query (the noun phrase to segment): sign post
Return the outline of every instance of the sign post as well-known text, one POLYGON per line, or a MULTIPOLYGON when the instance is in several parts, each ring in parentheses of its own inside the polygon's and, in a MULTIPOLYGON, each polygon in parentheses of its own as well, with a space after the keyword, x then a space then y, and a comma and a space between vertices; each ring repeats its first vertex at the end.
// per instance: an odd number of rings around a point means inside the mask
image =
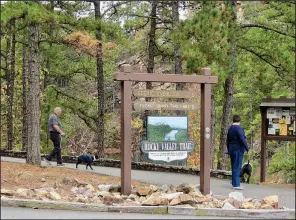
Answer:
MULTIPOLYGON (((210 194, 210 158, 211 140, 210 142, 211 132, 210 128, 211 122, 211 84, 215 84, 219 81, 217 76, 211 76, 210 68, 205 68, 201 69, 202 75, 159 74, 135 73, 131 73, 131 66, 126 64, 121 66, 121 72, 114 73, 114 80, 121 82, 121 95, 122 99, 121 106, 121 193, 127 195, 131 194, 131 105, 131 82, 157 82, 180 83, 190 83, 201 84, 201 109, 200 146, 201 153, 200 156, 201 165, 200 163, 200 183, 202 194, 210 194)), ((157 159, 165 161, 177 160, 188 156, 186 155, 193 150, 193 143, 189 141, 184 143, 171 142, 157 143, 148 142, 142 142, 142 150, 146 152, 151 159, 157 159), (162 149, 163 151, 159 151, 156 149, 162 149)), ((155 103, 136 102, 134 107, 140 110, 154 109, 161 110, 197 110, 197 105, 194 103, 169 103, 153 102, 155 103)), ((139 96, 143 95, 149 97, 163 97, 168 93, 164 92, 157 92, 150 90, 149 92, 137 91, 133 92, 135 96, 139 96)), ((192 94, 183 93, 185 92, 173 91, 169 97, 179 98, 184 96, 192 98, 192 94)))

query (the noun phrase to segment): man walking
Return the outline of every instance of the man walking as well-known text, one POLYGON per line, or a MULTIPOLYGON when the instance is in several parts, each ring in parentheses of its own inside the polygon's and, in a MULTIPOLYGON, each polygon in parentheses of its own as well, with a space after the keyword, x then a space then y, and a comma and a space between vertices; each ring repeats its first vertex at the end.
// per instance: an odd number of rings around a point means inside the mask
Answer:
POLYGON ((61 122, 59 118, 62 112, 60 107, 56 107, 54 110, 54 114, 50 115, 49 119, 48 120, 48 128, 50 136, 50 138, 52 141, 54 145, 54 148, 50 155, 49 155, 45 157, 45 161, 49 164, 51 164, 50 162, 55 155, 56 155, 57 159, 57 166, 64 166, 63 162, 62 164, 61 149, 61 136, 64 136, 64 134, 62 130, 61 129, 61 122))

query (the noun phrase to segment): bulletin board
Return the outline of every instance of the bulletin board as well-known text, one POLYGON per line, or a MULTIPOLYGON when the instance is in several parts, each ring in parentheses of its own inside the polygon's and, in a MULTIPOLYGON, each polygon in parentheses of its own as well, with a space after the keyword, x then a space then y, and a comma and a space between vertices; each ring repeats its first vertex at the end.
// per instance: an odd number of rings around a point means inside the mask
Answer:
POLYGON ((279 97, 281 98, 267 98, 263 99, 260 105, 261 119, 261 163, 260 182, 265 182, 266 168, 267 151, 266 146, 267 141, 271 140, 284 141, 296 141, 296 129, 295 106, 295 98, 279 97))

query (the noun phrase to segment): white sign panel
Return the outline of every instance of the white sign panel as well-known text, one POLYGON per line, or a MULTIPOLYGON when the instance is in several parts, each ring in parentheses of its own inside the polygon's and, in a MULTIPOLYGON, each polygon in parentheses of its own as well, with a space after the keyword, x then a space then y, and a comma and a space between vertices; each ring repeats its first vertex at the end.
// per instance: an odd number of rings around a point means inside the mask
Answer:
POLYGON ((169 162, 177 160, 181 160, 186 159, 188 155, 187 151, 163 151, 159 152, 149 152, 148 155, 148 159, 156 161, 160 161, 169 162))

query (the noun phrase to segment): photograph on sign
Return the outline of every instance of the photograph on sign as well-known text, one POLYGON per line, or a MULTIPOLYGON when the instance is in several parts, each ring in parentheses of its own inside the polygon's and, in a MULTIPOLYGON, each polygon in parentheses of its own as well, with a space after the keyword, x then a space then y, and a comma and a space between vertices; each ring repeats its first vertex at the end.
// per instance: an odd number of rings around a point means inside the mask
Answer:
POLYGON ((186 116, 147 116, 146 138, 150 141, 184 141, 188 140, 188 117, 186 116))

